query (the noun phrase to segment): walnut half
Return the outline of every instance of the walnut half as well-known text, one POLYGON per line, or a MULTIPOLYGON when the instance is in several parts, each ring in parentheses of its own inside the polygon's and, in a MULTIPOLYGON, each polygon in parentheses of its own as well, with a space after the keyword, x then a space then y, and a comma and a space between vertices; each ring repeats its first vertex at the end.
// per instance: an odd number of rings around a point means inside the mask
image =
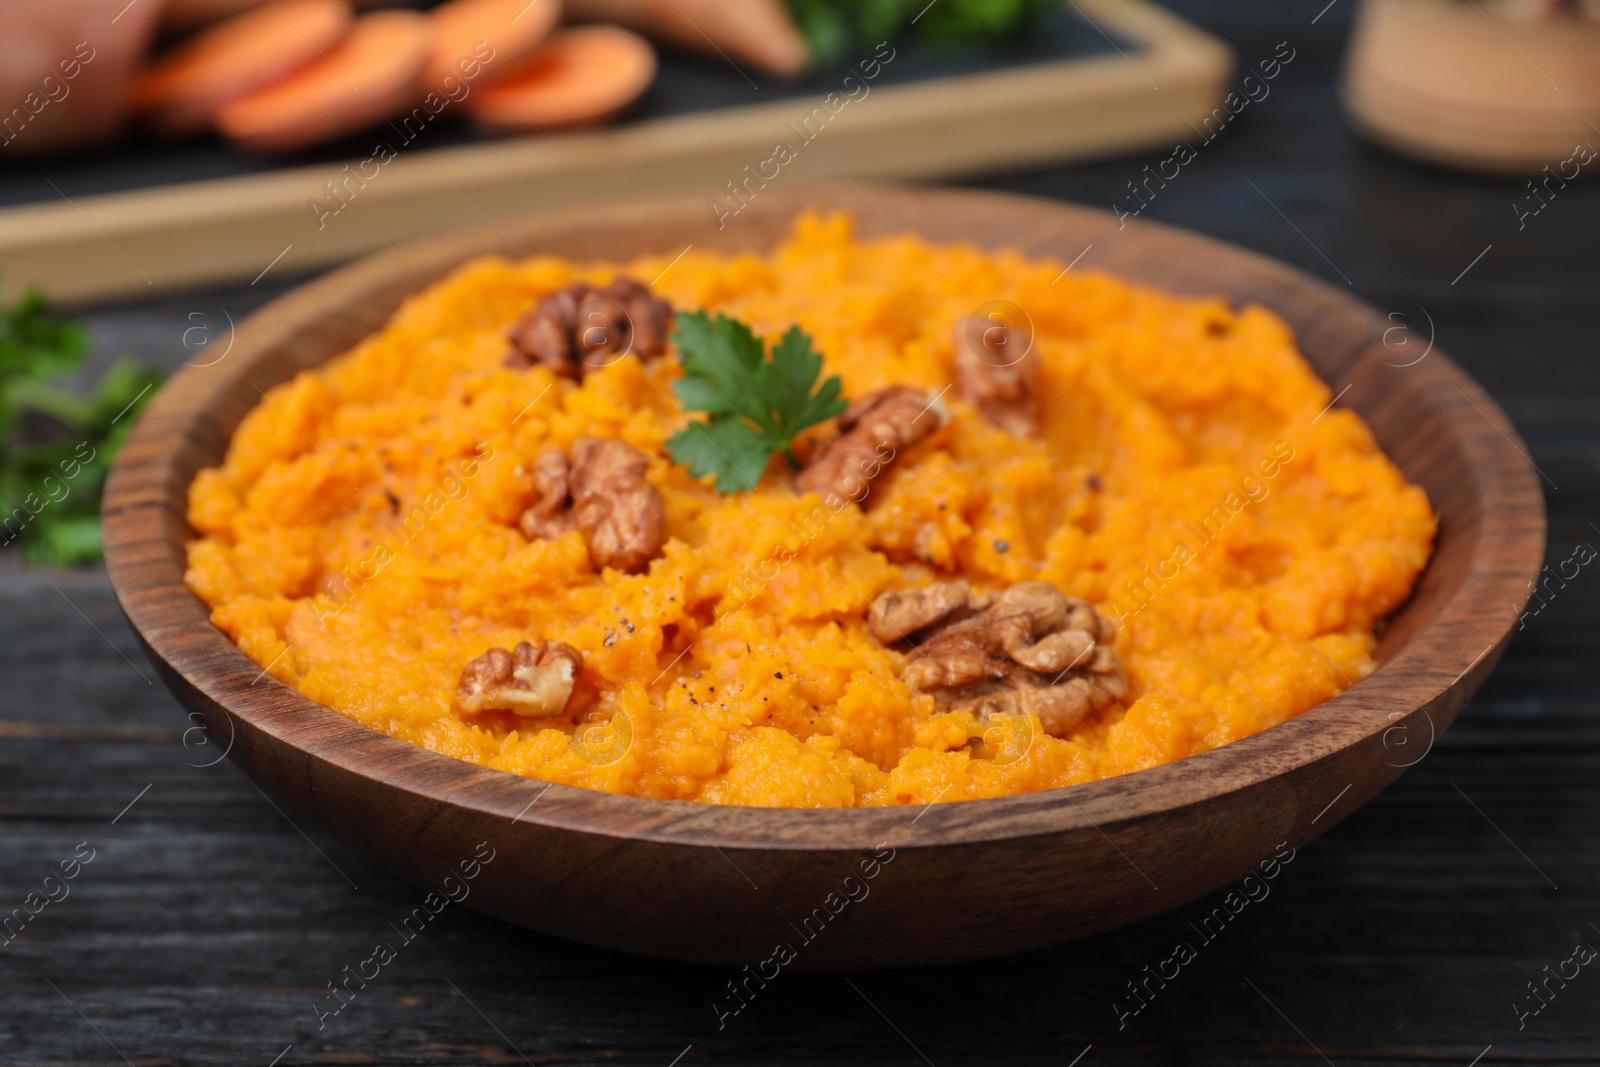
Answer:
POLYGON ((671 305, 653 295, 647 286, 627 277, 619 277, 602 288, 576 282, 544 294, 507 335, 512 347, 505 362, 514 367, 527 367, 536 362, 562 376, 577 379, 630 353, 647 360, 665 353, 672 312, 671 305))
POLYGON ((948 421, 948 413, 936 392, 903 385, 895 385, 870 393, 855 402, 837 419, 838 434, 815 449, 806 466, 795 478, 795 487, 801 493, 813 491, 826 498, 833 493, 864 506, 872 482, 894 463, 900 452, 920 442, 948 421))
POLYGON ((901 674, 912 690, 933 695, 939 711, 968 711, 983 722, 998 714, 1035 714, 1048 735, 1063 737, 1089 715, 1125 697, 1128 682, 1111 646, 1116 624, 1097 613, 1087 601, 1068 597, 1047 582, 1019 582, 998 596, 974 597, 964 581, 884 593, 872 603, 868 624, 875 637, 887 644, 903 641, 915 647, 901 674))
POLYGON ((469 712, 496 709, 510 710, 524 716, 545 718, 558 715, 564 710, 573 690, 582 659, 579 651, 562 642, 545 641, 535 645, 523 640, 511 651, 495 646, 467 664, 458 681, 457 698, 462 707, 469 712))
POLYGON ((546 452, 536 462, 531 477, 534 501, 519 518, 519 527, 528 538, 552 539, 572 529, 581 531, 595 565, 632 573, 643 571, 659 553, 665 539, 665 509, 659 491, 647 480, 648 456, 620 440, 580 437, 573 442, 571 459, 556 449, 546 452))
POLYGON ((1034 393, 1039 373, 1038 356, 1032 352, 1032 332, 999 320, 974 315, 957 323, 954 333, 955 375, 959 394, 978 409, 991 424, 1014 436, 1030 436, 1038 426, 1034 393))

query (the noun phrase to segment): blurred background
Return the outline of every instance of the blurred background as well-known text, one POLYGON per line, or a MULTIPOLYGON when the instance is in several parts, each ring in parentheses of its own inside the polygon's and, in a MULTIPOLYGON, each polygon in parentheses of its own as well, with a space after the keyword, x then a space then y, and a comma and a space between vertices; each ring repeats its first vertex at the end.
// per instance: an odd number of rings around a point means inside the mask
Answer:
POLYGON ((319 271, 403 239, 606 198, 676 193, 705 199, 707 226, 723 226, 768 185, 847 179, 938 181, 1071 200, 1128 218, 1183 226, 1257 250, 1361 295, 1401 328, 1385 340, 1398 366, 1447 351, 1492 392, 1517 426, 1548 497, 1552 568, 1600 537, 1600 260, 1600 3, 1541 0, 465 0, 402 5, 334 0, 0 0, 0 670, 0 916, 81 841, 95 854, 70 893, 0 946, 0 1063, 395 1063, 994 1062, 1594 1062, 1600 1058, 1600 977, 1538 986, 1583 938, 1600 943, 1600 731, 1590 665, 1600 649, 1600 584, 1586 570, 1524 616, 1509 655, 1453 729, 1380 798, 1303 851, 1265 900, 1125 1026, 1110 1006, 1214 899, 1080 944, 961 967, 851 977, 795 974, 721 1031, 708 1005, 730 975, 589 950, 453 909, 349 1011, 322 1028, 313 1010, 330 979, 418 894, 277 808, 197 734, 146 663, 99 567, 99 489, 119 441, 169 374, 224 359, 236 325, 319 271))

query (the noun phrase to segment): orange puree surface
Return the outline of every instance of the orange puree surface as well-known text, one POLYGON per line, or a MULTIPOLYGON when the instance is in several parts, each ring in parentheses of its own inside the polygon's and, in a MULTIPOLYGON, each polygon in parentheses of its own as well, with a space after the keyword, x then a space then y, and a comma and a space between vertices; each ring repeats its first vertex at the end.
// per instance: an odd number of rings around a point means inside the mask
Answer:
POLYGON ((639 796, 758 806, 921 805, 1050 789, 1164 764, 1257 733, 1330 699, 1375 669, 1373 625, 1403 601, 1429 555, 1436 524, 1426 497, 1382 454, 1359 416, 1335 407, 1279 317, 1261 308, 1169 295, 1055 261, 891 238, 856 240, 850 217, 809 214, 770 256, 670 252, 621 265, 481 258, 406 301, 386 328, 321 368, 274 388, 237 429, 222 467, 202 470, 190 489, 187 583, 247 656, 308 697, 361 723, 436 752, 519 775, 639 796), (678 360, 624 358, 580 383, 502 366, 508 328, 542 292, 576 279, 603 282, 622 271, 680 307, 723 310, 771 341, 798 321, 852 397, 901 381, 942 389, 951 382, 953 326, 992 299, 1018 304, 1034 323, 1040 437, 1018 439, 991 427, 951 389, 949 424, 902 455, 871 491, 871 510, 794 493, 787 459, 777 455, 755 492, 723 496, 670 460, 664 443, 686 420, 670 397, 678 360), (898 678, 905 656, 870 637, 864 615, 880 591, 961 576, 983 591, 1039 578, 1121 620, 1115 648, 1130 677, 1130 695, 1057 740, 1028 722, 986 747, 965 713, 940 714, 898 678), (645 574, 596 573, 579 532, 530 542, 517 528, 535 458, 582 435, 621 438, 651 456, 648 477, 665 499, 667 546, 645 574), (461 710, 454 693, 462 667, 491 646, 554 638, 580 649, 584 664, 566 714, 552 720, 461 710))

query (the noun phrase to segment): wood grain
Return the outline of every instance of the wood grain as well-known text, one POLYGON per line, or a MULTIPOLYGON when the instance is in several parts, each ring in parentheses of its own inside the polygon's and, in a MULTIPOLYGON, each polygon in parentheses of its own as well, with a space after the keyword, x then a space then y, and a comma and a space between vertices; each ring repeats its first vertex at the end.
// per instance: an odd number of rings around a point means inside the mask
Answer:
POLYGON ((698 200, 658 200, 537 216, 494 230, 425 241, 374 257, 291 293, 242 324, 227 361, 179 374, 149 407, 120 456, 106 495, 107 564, 119 599, 165 680, 262 786, 393 872, 435 885, 474 842, 489 840, 499 855, 476 883, 469 907, 563 937, 652 956, 737 964, 763 961, 859 862, 886 843, 896 851, 867 898, 843 910, 791 966, 804 969, 865 968, 977 958, 1078 938, 1167 910, 1237 879, 1284 842, 1299 845, 1332 826, 1396 777, 1424 739, 1443 731, 1498 658, 1544 552, 1543 499, 1514 432, 1489 397, 1439 352, 1412 368, 1389 366, 1381 339, 1389 322, 1355 299, 1280 264, 1194 235, 1077 208, 993 194, 851 185, 774 193, 721 232, 708 225, 698 200), (866 235, 902 231, 1070 260, 1093 243, 1099 267, 1167 289, 1262 303, 1290 321, 1309 360, 1370 423, 1381 445, 1428 494, 1441 519, 1437 555, 1380 643, 1381 669, 1337 699, 1253 738, 1161 768, 1056 792, 917 809, 810 811, 693 807, 548 785, 450 760, 360 726, 275 683, 206 621, 205 607, 182 586, 183 498, 195 470, 219 459, 229 434, 263 389, 344 349, 381 324, 401 299, 469 256, 515 247, 575 257, 624 257, 648 250, 765 248, 810 204, 852 209, 866 235))

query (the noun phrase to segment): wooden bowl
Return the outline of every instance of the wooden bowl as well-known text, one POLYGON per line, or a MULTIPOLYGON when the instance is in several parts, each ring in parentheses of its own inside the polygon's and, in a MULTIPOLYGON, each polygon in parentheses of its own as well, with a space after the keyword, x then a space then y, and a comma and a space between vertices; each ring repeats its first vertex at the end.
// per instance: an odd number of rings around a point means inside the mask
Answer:
POLYGON ((1079 938, 1159 913, 1242 878, 1284 843, 1297 847, 1339 822, 1425 753, 1495 664, 1542 562, 1545 526, 1540 488, 1509 423, 1492 400, 1437 349, 1411 366, 1379 312, 1281 264, 1192 234, 1057 203, 965 190, 842 187, 765 191, 719 231, 702 198, 665 199, 536 215, 495 229, 417 242, 365 259, 284 296, 243 322, 225 360, 178 373, 147 409, 116 461, 104 501, 106 557, 117 596, 168 686, 260 786, 377 863, 418 884, 466 887, 468 907, 552 934, 634 953, 768 970, 782 941, 799 969, 841 969, 923 964, 987 957, 1079 938), (852 210, 864 236, 904 231, 1071 261, 1092 244, 1086 264, 1173 291, 1265 304, 1289 321, 1312 364, 1368 422, 1390 456, 1429 496, 1440 517, 1437 550, 1411 598, 1386 625, 1376 673, 1309 713, 1232 745, 1155 769, 1057 791, 918 808, 795 811, 672 803, 547 784, 443 757, 353 722, 276 683, 208 622, 208 609, 183 586, 186 489, 198 468, 220 461, 231 433, 265 388, 341 352, 383 325, 400 302, 469 257, 513 250, 610 259, 684 248, 769 249, 806 204, 852 210), (492 849, 494 858, 464 884, 457 865, 492 849))

